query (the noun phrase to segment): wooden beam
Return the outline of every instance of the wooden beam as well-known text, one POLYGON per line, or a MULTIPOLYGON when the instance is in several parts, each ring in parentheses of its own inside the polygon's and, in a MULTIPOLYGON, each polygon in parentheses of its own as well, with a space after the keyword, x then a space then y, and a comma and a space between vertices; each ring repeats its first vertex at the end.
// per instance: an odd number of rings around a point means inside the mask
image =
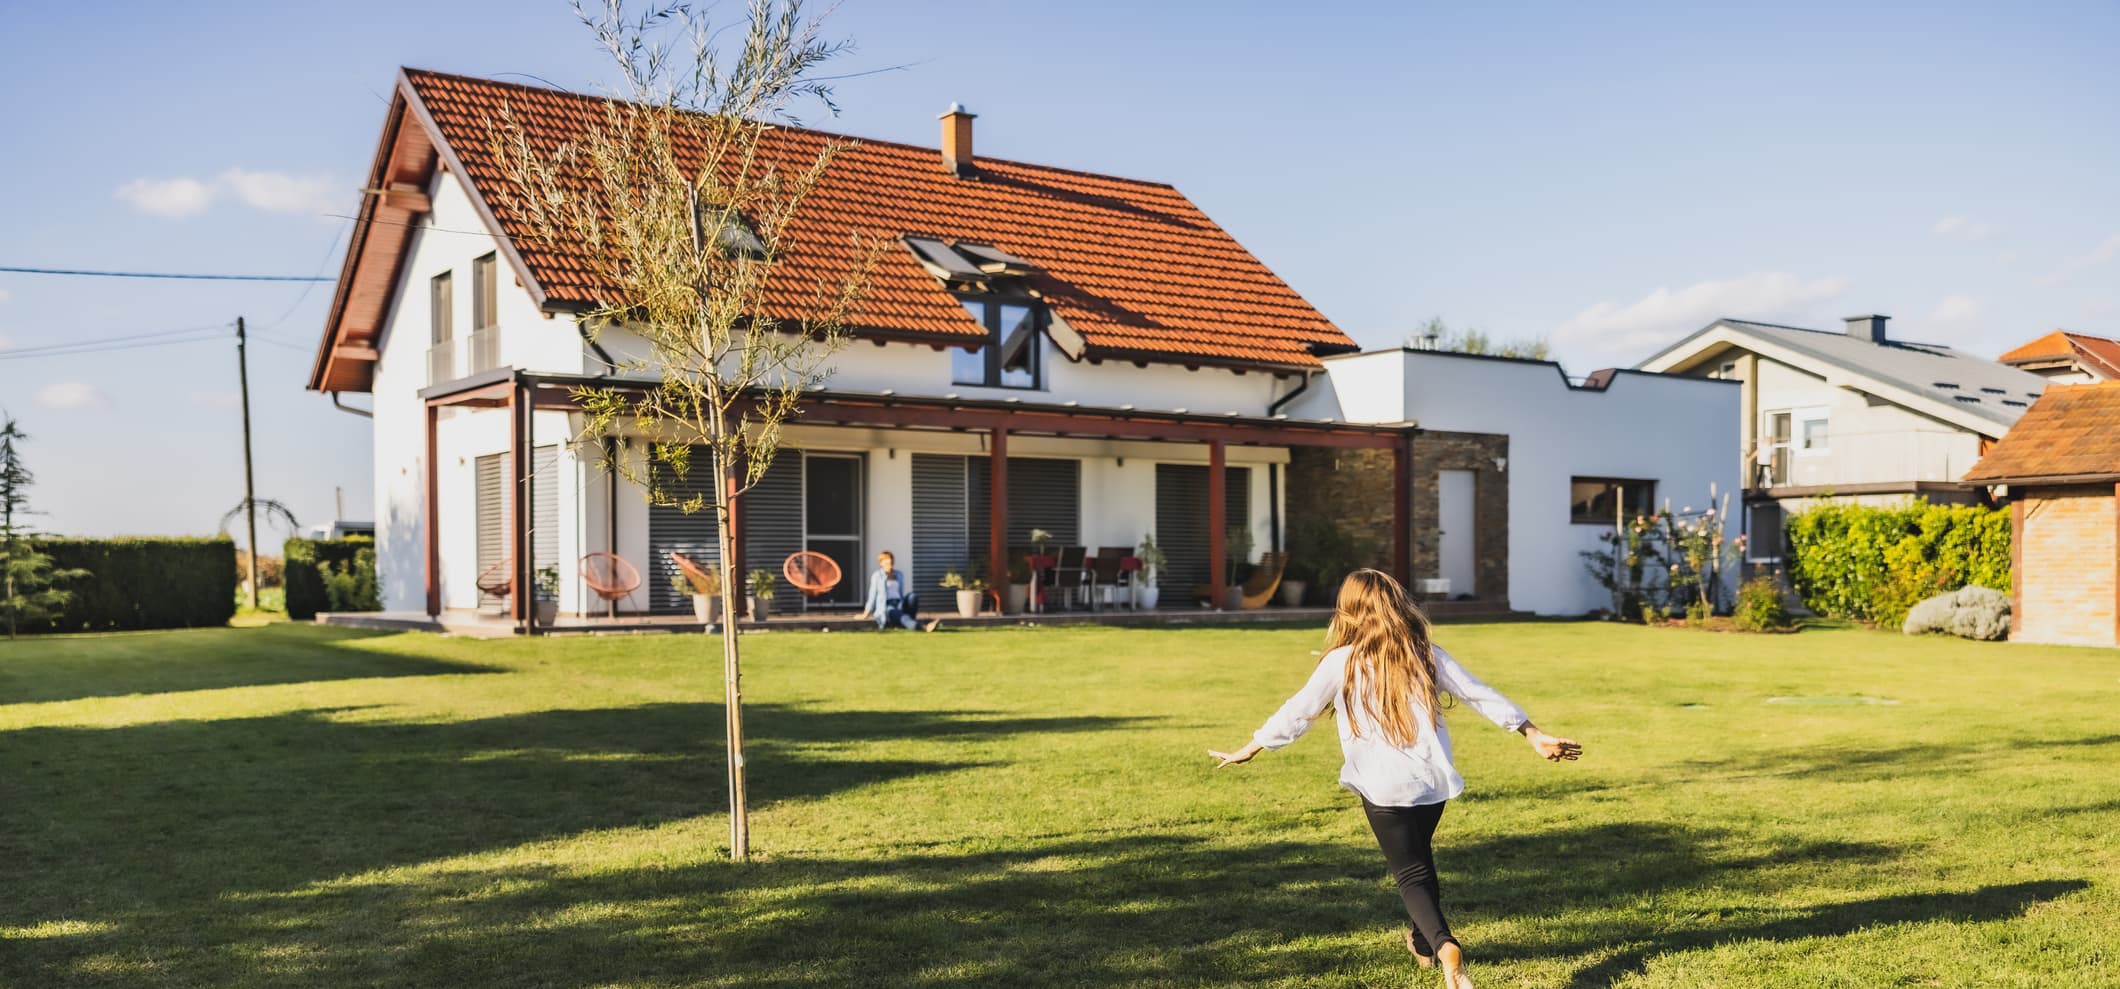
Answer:
POLYGON ((425 435, 424 492, 424 538, 425 542, 424 567, 426 611, 432 617, 438 617, 442 610, 440 579, 439 540, 438 478, 439 472, 437 431, 438 409, 430 404, 424 410, 425 435))
POLYGON ((512 506, 510 522, 513 585, 510 598, 512 617, 528 626, 533 619, 533 573, 530 526, 533 514, 532 476, 534 472, 531 451, 529 389, 518 382, 511 384, 508 408, 510 419, 510 459, 512 506))
POLYGON ((399 209, 415 215, 429 213, 432 207, 430 197, 421 187, 408 182, 397 182, 381 191, 379 205, 385 208, 399 209))
POLYGON ((988 547, 990 580, 988 585, 1000 591, 1002 601, 1006 603, 1009 590, 1009 569, 1007 557, 1007 528, 1008 522, 1007 499, 1007 456, 1008 432, 1004 427, 991 430, 989 449, 989 534, 988 547))
POLYGON ((1208 488, 1209 559, 1211 571, 1210 588, 1211 598, 1210 607, 1216 610, 1224 609, 1226 598, 1226 581, 1227 551, 1225 527, 1229 524, 1226 515, 1226 450, 1222 441, 1212 439, 1209 443, 1208 488))
POLYGON ((333 348, 332 357, 337 360, 360 361, 372 362, 379 360, 379 352, 375 347, 355 344, 339 344, 333 348))

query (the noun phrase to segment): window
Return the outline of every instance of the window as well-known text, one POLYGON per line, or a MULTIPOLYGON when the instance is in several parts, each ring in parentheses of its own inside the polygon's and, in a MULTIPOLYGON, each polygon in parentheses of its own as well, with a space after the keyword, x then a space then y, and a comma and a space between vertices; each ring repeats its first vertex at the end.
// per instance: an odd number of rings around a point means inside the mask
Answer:
POLYGON ((1761 454, 1758 461, 1764 476, 1758 479, 1757 487, 1769 487, 1787 484, 1790 476, 1790 451, 1792 436, 1792 415, 1788 412, 1768 413, 1766 425, 1761 438, 1761 454))
POLYGON ((430 287, 430 302, 431 342, 436 345, 444 344, 452 338, 453 296, 453 272, 444 272, 433 277, 430 287))
POLYGON ((1019 301, 1009 301, 987 298, 961 299, 966 311, 987 330, 987 343, 973 351, 952 349, 952 381, 956 384, 1009 388, 1032 389, 1042 388, 1043 350, 1043 313, 1038 307, 1019 301))
POLYGON ((474 332, 492 328, 497 323, 496 302, 496 279, 497 275, 496 254, 489 253, 473 260, 472 266, 473 283, 473 326, 474 332))
POLYGON ((1655 512, 1655 481, 1640 479, 1596 478, 1576 477, 1571 480, 1571 523, 1613 526, 1619 523, 1621 511, 1627 519, 1655 512))
POLYGON ((1803 420, 1801 432, 1801 449, 1808 454, 1825 453, 1828 449, 1828 421, 1823 418, 1808 418, 1803 420))

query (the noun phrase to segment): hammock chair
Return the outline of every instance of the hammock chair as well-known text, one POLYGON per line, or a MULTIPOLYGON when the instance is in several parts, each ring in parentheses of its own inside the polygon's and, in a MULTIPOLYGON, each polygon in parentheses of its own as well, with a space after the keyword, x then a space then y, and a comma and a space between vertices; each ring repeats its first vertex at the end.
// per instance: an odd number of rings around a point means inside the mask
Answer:
POLYGON ((783 575, 790 584, 808 596, 814 597, 832 590, 839 582, 842 576, 840 568, 829 556, 813 551, 800 551, 788 557, 783 564, 783 575))
POLYGON ((609 617, 616 618, 616 602, 628 596, 642 585, 641 575, 635 567, 616 554, 605 552, 593 552, 582 557, 580 562, 584 582, 591 591, 606 601, 609 617))
POLYGON ((512 561, 504 559, 492 564, 479 573, 475 580, 475 584, 480 591, 489 596, 505 599, 513 595, 514 579, 512 561))

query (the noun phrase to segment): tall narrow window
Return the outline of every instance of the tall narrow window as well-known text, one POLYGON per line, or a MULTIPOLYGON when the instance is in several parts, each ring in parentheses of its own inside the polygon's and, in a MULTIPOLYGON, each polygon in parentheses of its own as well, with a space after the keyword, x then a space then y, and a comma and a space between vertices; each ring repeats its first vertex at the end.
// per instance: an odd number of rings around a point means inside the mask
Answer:
POLYGON ((473 260, 472 264, 473 282, 473 312, 474 332, 491 328, 497 323, 496 302, 496 279, 497 275, 496 254, 489 253, 473 260))
POLYGON ((432 331, 431 343, 438 345, 448 342, 452 338, 453 300, 453 272, 444 272, 433 277, 430 290, 430 319, 432 331))

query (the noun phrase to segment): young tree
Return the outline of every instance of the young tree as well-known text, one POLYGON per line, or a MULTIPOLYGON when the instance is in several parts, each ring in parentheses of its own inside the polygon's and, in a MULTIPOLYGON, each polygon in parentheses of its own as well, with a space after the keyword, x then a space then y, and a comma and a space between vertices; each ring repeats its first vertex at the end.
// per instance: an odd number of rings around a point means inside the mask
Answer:
POLYGON ((56 584, 88 575, 83 569, 56 569, 50 556, 35 550, 25 525, 29 512, 27 492, 35 477, 23 463, 17 444, 28 439, 11 416, 0 427, 0 610, 6 613, 8 638, 15 639, 20 622, 48 619, 72 597, 56 584))
MULTIPOLYGON (((782 427, 800 408, 803 394, 821 383, 885 239, 860 236, 851 263, 821 276, 792 271, 783 261, 800 250, 802 206, 848 143, 834 141, 792 163, 773 127, 800 100, 815 100, 836 113, 831 87, 814 72, 849 46, 824 40, 797 0, 750 0, 740 38, 714 31, 704 14, 682 4, 658 5, 630 17, 622 0, 589 11, 577 0, 576 12, 620 70, 624 92, 606 101, 599 121, 556 149, 541 145, 511 113, 490 124, 492 147, 508 181, 499 198, 525 220, 542 247, 565 246, 593 270, 606 293, 581 320, 593 335, 618 326, 646 343, 648 353, 618 369, 654 376, 660 383, 644 392, 584 387, 574 393, 586 412, 583 446, 629 427, 649 440, 642 461, 606 452, 603 467, 644 487, 653 503, 716 514, 724 616, 738 614, 732 509, 764 475, 777 452, 782 427), (698 469, 711 470, 713 497, 686 493, 685 478, 698 469), (693 464, 694 450, 705 451, 709 464, 693 464)), ((722 627, 732 858, 747 858, 748 837, 740 679, 740 639, 732 619, 722 627)))
POLYGON ((1421 349, 1438 350, 1469 354, 1544 360, 1551 359, 1551 349, 1547 340, 1537 337, 1503 341, 1492 337, 1486 331, 1476 328, 1453 330, 1439 317, 1432 317, 1406 338, 1408 345, 1421 349))

